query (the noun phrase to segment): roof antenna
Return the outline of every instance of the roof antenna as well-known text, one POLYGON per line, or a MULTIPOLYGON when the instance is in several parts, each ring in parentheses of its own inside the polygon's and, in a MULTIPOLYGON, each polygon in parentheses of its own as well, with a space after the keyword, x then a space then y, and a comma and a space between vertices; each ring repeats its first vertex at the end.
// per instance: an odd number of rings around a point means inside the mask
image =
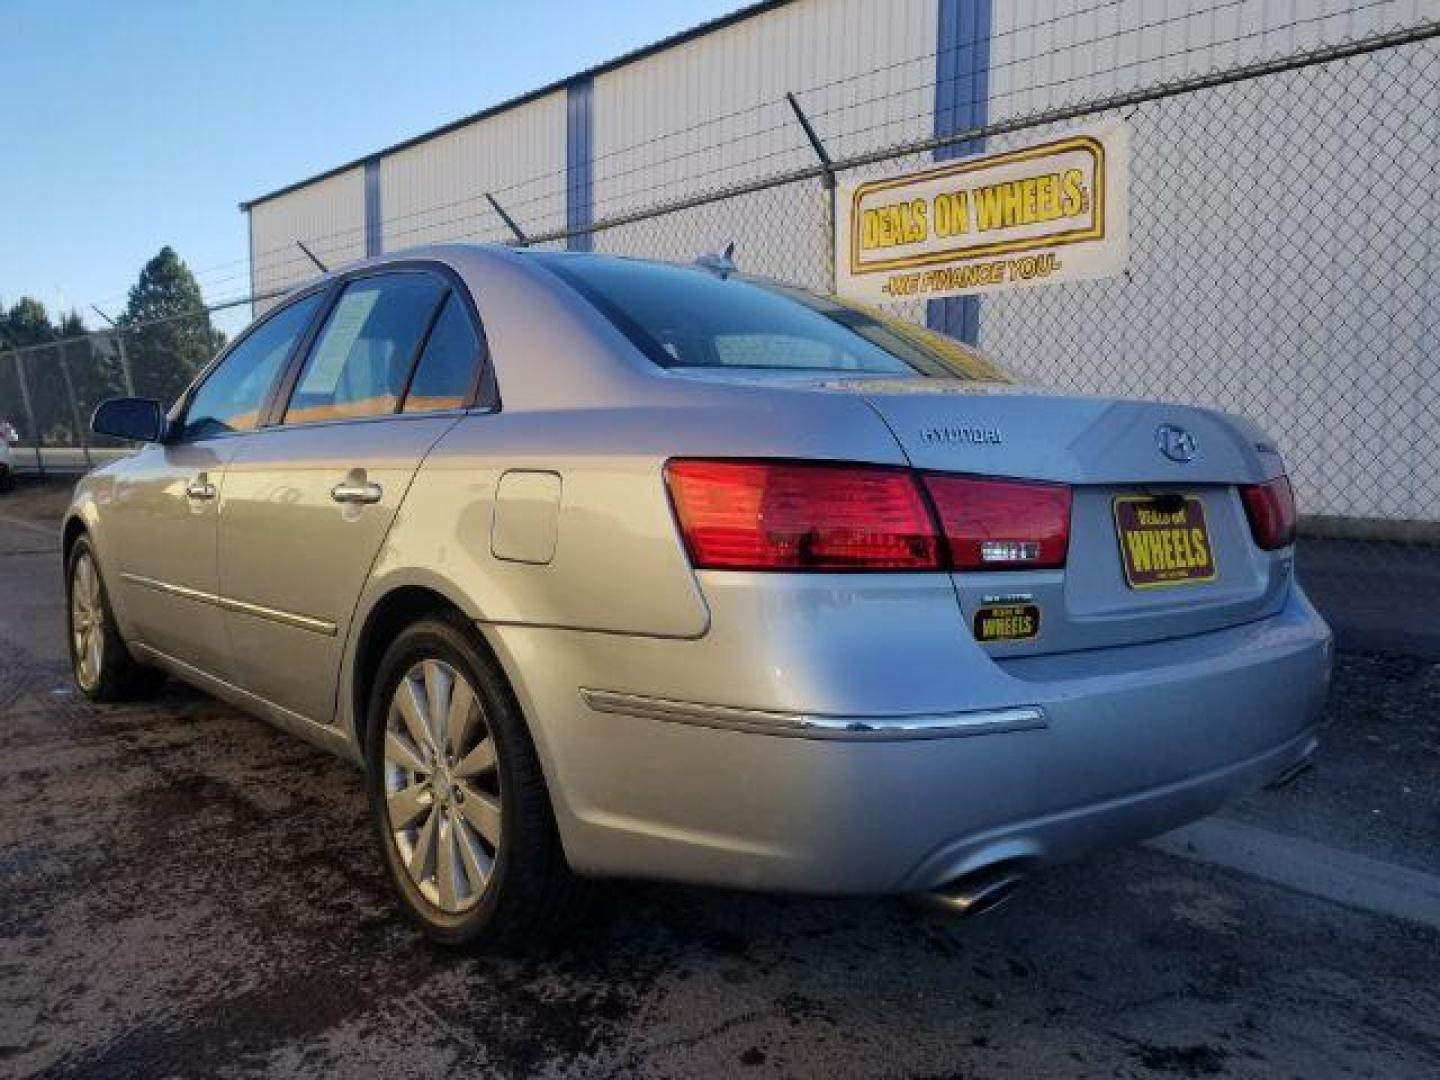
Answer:
POLYGON ((704 253, 695 260, 695 265, 712 272, 724 279, 738 270, 733 258, 736 245, 733 240, 727 244, 722 253, 704 253))
POLYGON ((328 268, 306 245, 303 241, 297 239, 295 242, 300 249, 319 270, 322 273, 328 273, 328 268))

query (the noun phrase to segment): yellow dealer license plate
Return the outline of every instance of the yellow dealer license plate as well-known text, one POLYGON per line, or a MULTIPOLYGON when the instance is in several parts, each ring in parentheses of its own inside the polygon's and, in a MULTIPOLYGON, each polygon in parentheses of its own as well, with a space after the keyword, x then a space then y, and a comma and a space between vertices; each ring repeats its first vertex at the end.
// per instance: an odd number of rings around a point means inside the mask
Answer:
POLYGON ((1165 506, 1149 496, 1120 496, 1114 500, 1114 514, 1126 581, 1132 589, 1151 588, 1210 581, 1216 578, 1216 568, 1202 501, 1187 497, 1180 508, 1165 506))

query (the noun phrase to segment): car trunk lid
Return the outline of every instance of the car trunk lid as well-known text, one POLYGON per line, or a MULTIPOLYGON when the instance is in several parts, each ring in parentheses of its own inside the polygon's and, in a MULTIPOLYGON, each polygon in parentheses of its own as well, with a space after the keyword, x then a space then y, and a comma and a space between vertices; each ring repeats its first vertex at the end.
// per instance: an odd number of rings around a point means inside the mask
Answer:
POLYGON ((1264 434, 1243 418, 1191 406, 1063 394, 1008 384, 925 378, 821 375, 791 371, 690 371, 680 377, 794 392, 852 395, 863 399, 887 426, 911 465, 922 472, 1064 484, 1072 494, 1066 565, 1057 569, 956 570, 951 576, 964 619, 989 653, 997 658, 1069 652, 1188 636, 1263 618, 1279 610, 1290 585, 1293 549, 1263 550, 1254 542, 1238 485, 1257 484, 1283 474, 1283 462, 1264 434), (1127 536, 1135 530, 1167 538, 1127 536), (1127 566, 1125 546, 1136 545, 1127 566), (1162 428, 1171 451, 1162 451, 1162 428))
POLYGON ((1249 423, 1211 410, 1170 404, 1054 394, 997 384, 973 384, 922 379, 876 380, 830 380, 816 389, 860 394, 885 421, 913 465, 921 470, 1062 483, 1073 489, 1069 549, 1063 570, 956 571, 952 576, 965 617, 988 651, 997 656, 1040 654, 1136 643, 1209 631, 1260 618, 1280 608, 1290 576, 1289 552, 1265 552, 1254 544, 1237 485, 1266 481, 1284 470, 1274 448, 1249 423))

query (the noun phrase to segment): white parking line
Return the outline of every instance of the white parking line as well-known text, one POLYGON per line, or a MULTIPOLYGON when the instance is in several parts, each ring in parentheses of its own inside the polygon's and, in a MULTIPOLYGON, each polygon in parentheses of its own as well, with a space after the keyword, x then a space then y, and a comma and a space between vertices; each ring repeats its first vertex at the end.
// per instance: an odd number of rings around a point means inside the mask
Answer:
POLYGON ((1311 896, 1384 915, 1388 915, 1440 929, 1440 876, 1344 851, 1303 838, 1281 834, 1222 818, 1209 818, 1146 842, 1146 847, 1193 862, 1219 866, 1311 896))

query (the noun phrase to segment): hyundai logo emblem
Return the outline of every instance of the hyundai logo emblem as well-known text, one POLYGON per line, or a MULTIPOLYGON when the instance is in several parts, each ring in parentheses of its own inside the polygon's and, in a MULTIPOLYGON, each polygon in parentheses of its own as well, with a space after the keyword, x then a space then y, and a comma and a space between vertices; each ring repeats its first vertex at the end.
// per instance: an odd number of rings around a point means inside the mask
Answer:
POLYGON ((1159 451, 1166 457, 1178 463, 1185 463, 1193 460, 1197 452, 1197 445, 1194 436, 1184 428, 1166 423, 1156 428, 1156 441, 1159 451))

